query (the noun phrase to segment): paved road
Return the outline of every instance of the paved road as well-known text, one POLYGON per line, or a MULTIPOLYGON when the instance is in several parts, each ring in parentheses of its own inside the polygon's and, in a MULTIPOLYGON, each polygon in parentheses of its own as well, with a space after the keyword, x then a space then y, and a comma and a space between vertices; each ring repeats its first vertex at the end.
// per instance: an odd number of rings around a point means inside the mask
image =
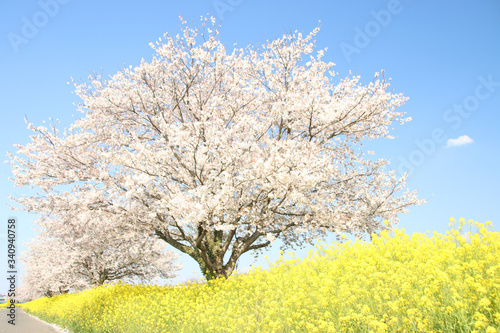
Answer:
POLYGON ((15 321, 15 326, 8 323, 10 319, 8 316, 8 312, 5 308, 0 310, 0 333, 60 333, 61 331, 56 330, 54 327, 32 316, 27 314, 20 308, 16 308, 15 321))

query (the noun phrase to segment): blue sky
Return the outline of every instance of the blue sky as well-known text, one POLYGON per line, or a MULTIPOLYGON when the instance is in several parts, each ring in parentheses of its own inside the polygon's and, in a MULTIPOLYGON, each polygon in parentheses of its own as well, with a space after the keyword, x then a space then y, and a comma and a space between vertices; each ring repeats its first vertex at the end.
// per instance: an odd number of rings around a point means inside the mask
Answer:
MULTIPOLYGON (((392 78, 392 87, 410 98, 402 108, 414 120, 402 126, 396 125, 393 134, 397 139, 369 141, 366 146, 375 151, 376 156, 391 159, 393 168, 400 170, 411 168, 410 189, 420 189, 420 196, 428 200, 427 204, 411 208, 409 213, 400 216, 400 225, 410 233, 429 230, 446 231, 450 216, 500 224, 500 177, 498 172, 500 133, 500 2, 496 0, 440 2, 432 1, 345 1, 249 0, 131 1, 25 0, 0 2, 0 56, 1 128, 0 153, 14 152, 13 144, 27 144, 30 134, 24 122, 25 116, 37 125, 50 118, 60 118, 62 126, 69 126, 77 112, 73 102, 79 102, 68 80, 85 81, 94 70, 108 76, 126 66, 139 64, 142 58, 151 59, 153 52, 149 45, 167 32, 175 35, 180 32, 179 14, 189 21, 199 22, 199 17, 208 13, 222 19, 221 38, 229 50, 235 42, 240 48, 248 44, 261 45, 266 39, 274 39, 289 31, 311 32, 321 20, 317 43, 319 48, 329 47, 323 60, 336 63, 335 70, 342 77, 347 76, 350 70, 359 74, 363 83, 369 83, 374 73, 384 69, 386 76, 392 78)), ((0 218, 4 221, 0 231, 1 251, 6 251, 5 235, 8 216, 17 216, 18 222, 17 239, 20 252, 26 249, 20 245, 35 236, 33 215, 8 210, 8 195, 21 195, 25 190, 14 187, 8 179, 11 173, 9 164, 1 164, 0 218)), ((201 275, 194 261, 188 257, 181 257, 184 268, 176 282, 201 275)), ((263 257, 255 262, 250 254, 240 260, 239 268, 245 268, 252 264, 267 266, 263 257)), ((279 242, 266 253, 272 261, 279 257, 279 242)), ((0 272, 6 272, 6 253, 0 263, 0 272)), ((0 279, 0 294, 6 287, 5 279, 0 279)))

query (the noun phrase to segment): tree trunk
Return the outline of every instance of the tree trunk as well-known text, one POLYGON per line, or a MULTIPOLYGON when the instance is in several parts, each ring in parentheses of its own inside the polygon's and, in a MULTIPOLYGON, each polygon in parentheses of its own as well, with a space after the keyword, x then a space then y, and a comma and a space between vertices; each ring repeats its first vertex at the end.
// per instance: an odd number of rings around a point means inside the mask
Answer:
POLYGON ((237 261, 241 255, 251 250, 256 250, 267 246, 271 243, 268 241, 258 244, 254 244, 263 234, 257 230, 245 237, 239 238, 237 242, 233 242, 230 257, 226 263, 224 263, 224 258, 236 234, 236 230, 224 231, 218 230, 206 231, 200 226, 198 229, 198 235, 197 239, 182 239, 189 242, 191 246, 186 245, 173 238, 168 231, 163 231, 157 230, 156 235, 161 239, 182 252, 187 254, 193 258, 198 264, 207 281, 222 277, 227 279, 233 272, 237 261))

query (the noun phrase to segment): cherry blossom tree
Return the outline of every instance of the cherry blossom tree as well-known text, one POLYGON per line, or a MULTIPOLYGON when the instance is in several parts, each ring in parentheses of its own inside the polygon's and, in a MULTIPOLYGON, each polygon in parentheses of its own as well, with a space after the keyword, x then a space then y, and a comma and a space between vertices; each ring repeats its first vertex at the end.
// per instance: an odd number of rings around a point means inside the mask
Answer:
POLYGON ((88 280, 76 274, 76 269, 70 253, 64 243, 57 239, 41 241, 39 239, 29 244, 29 250, 23 254, 22 261, 24 265, 25 272, 22 277, 22 289, 21 293, 24 299, 29 300, 35 299, 41 297, 50 297, 56 294, 65 293, 72 291, 77 291, 85 289, 91 286, 88 280))
POLYGON ((389 91, 389 83, 378 72, 370 84, 362 84, 356 75, 340 79, 332 69, 334 63, 322 61, 324 50, 315 51, 315 37, 320 28, 307 35, 296 32, 266 43, 260 48, 235 48, 229 53, 220 40, 215 20, 203 18, 199 28, 189 28, 183 18, 183 35, 168 35, 151 45, 156 54, 150 62, 144 60, 136 67, 125 68, 106 80, 99 76, 91 76, 88 83, 76 84, 76 93, 83 101, 78 108, 84 115, 62 134, 53 123, 51 129, 27 124, 35 134, 28 145, 18 147, 18 156, 11 156, 15 183, 20 186, 36 186, 41 189, 39 195, 16 198, 25 210, 36 212, 60 210, 73 211, 102 211, 125 218, 196 260, 207 279, 230 276, 238 259, 249 251, 259 252, 279 237, 286 247, 300 246, 329 233, 350 233, 359 237, 375 231, 391 228, 398 222, 398 214, 406 211, 408 206, 422 203, 415 193, 405 189, 406 175, 398 179, 386 159, 369 159, 361 149, 362 141, 390 137, 388 127, 395 122, 409 122, 397 108, 404 104, 406 97, 389 91))
POLYGON ((26 273, 23 277, 23 284, 29 298, 34 298, 79 290, 116 281, 150 283, 161 279, 169 279, 176 276, 175 271, 182 267, 174 262, 179 255, 165 249, 166 244, 148 235, 142 235, 121 221, 114 221, 111 215, 93 211, 91 216, 70 213, 57 219, 43 216, 37 220, 38 225, 45 227, 40 233, 37 239, 27 245, 29 249, 22 259, 25 265, 26 273), (104 225, 101 223, 104 218, 109 222, 104 225))

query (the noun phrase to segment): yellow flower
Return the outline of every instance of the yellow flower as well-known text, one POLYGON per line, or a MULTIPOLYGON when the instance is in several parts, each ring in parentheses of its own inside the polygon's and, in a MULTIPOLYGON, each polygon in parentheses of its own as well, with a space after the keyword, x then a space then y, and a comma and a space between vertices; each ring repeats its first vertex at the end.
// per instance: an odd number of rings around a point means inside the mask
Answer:
POLYGON ((443 326, 442 331, 453 331, 457 327, 468 327, 472 321, 476 331, 496 332, 494 325, 500 322, 500 314, 491 309, 493 299, 500 288, 500 233, 491 231, 480 232, 480 228, 469 234, 467 240, 455 230, 446 235, 440 233, 407 235, 402 228, 391 233, 384 231, 372 243, 359 240, 328 245, 317 244, 314 254, 303 259, 279 260, 265 269, 255 267, 247 274, 211 281, 209 285, 203 282, 169 287, 121 284, 90 289, 79 293, 35 300, 23 305, 26 310, 41 317, 59 319, 58 323, 72 326, 80 331, 107 332, 121 332, 134 331, 134 327, 146 325, 156 332, 293 332, 354 332, 361 331, 386 332, 429 331, 437 325, 443 325, 442 317, 436 314, 461 314, 451 326, 443 326), (470 314, 471 305, 478 310, 470 314))
POLYGON ((491 301, 487 298, 485 297, 481 299, 478 304, 481 307, 485 307, 485 308, 489 306, 491 303, 491 301))

